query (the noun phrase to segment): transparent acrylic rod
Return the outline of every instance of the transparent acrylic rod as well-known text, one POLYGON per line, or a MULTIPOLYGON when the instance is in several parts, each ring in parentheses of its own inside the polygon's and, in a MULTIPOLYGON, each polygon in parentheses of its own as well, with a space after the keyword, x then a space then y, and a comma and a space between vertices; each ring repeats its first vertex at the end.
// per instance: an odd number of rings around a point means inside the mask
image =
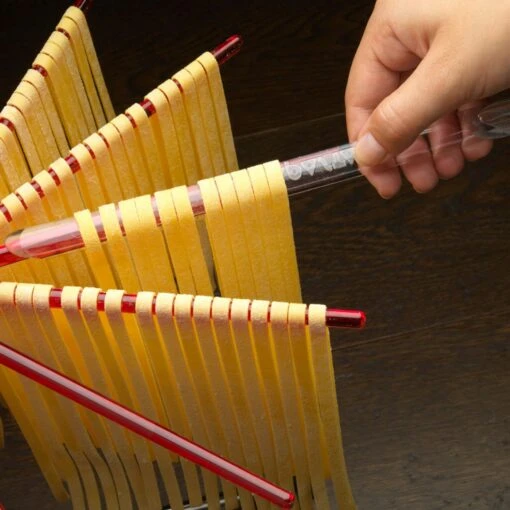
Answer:
MULTIPOLYGON (((42 258, 83 248, 84 244, 75 218, 71 217, 64 220, 53 222, 31 227, 15 232, 8 236, 5 242, 5 247, 0 247, 0 266, 8 265, 18 260, 33 257, 42 258)), ((352 145, 346 145, 287 161, 282 164, 282 170, 288 190, 290 196, 361 175, 356 168, 353 158, 353 150, 352 145)), ((188 186, 188 193, 193 211, 196 216, 206 213, 198 185, 188 186)), ((99 238, 102 242, 107 239, 99 212, 95 211, 92 216, 99 238)), ((153 197, 152 205, 157 225, 161 225, 159 213, 155 199, 153 197)), ((121 228, 124 233, 120 210, 116 208, 121 228)))
MULTIPOLYGON (((354 159, 355 144, 346 144, 282 162, 281 168, 290 197, 316 189, 357 178, 362 176, 354 159)), ((61 221, 28 228, 11 234, 5 241, 5 246, 0 246, 0 267, 11 264, 24 258, 37 257, 41 258, 81 248, 84 246, 79 230, 73 217, 61 221)), ((473 119, 471 133, 459 131, 450 135, 447 139, 443 140, 442 147, 450 146, 470 138, 496 138, 510 135, 510 104, 507 100, 493 103, 481 110, 468 111, 473 119)), ((204 207, 199 187, 194 185, 187 188, 194 215, 200 215, 205 213, 204 207)), ((395 166, 421 157, 429 151, 425 148, 411 153, 408 151, 395 162, 395 166)), ((101 242, 106 239, 102 223, 98 212, 91 213, 101 242)), ((156 221, 160 225, 159 213, 155 200, 153 200, 153 208, 156 221)), ((121 228, 122 220, 119 210, 117 211, 121 228)), ((427 135, 428 130, 422 134, 427 135)))
POLYGON ((113 421, 150 441, 163 447, 227 480, 237 486, 245 489, 276 505, 281 508, 292 508, 295 498, 293 494, 256 475, 160 425, 89 388, 42 364, 1 342, 0 343, 0 364, 5 366, 17 372, 104 417, 113 421))

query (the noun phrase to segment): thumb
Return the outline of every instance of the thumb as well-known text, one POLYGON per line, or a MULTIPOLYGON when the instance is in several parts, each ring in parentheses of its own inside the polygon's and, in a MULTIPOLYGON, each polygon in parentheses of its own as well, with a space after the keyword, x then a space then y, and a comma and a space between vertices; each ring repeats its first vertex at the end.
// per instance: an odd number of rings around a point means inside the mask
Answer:
POLYGON ((465 85, 462 80, 462 73, 454 71, 457 66, 450 65, 451 60, 443 57, 433 58, 429 52, 408 79, 378 105, 367 120, 360 132, 355 151, 355 158, 359 166, 372 166, 382 163, 388 155, 396 156, 412 144, 422 131, 442 116, 454 110, 464 102, 464 93, 465 85))

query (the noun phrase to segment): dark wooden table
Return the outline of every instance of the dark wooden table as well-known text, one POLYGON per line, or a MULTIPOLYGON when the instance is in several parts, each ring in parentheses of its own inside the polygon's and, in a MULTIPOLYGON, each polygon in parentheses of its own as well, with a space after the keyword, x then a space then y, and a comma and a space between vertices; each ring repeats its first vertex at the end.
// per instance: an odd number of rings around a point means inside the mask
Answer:
MULTIPOLYGON (((361 510, 487 510, 510 509, 510 190, 510 142, 499 142, 490 156, 424 197, 405 188, 397 198, 386 203, 362 180, 305 195, 293 201, 292 212, 305 301, 360 308, 368 312, 368 327, 362 332, 335 332, 333 338, 334 358, 348 464, 357 501, 361 510)), ((246 40, 244 51, 224 68, 223 73, 241 165, 245 166, 275 158, 284 159, 341 143, 346 140, 343 112, 343 94, 349 66, 373 2, 237 2, 108 2, 97 0, 90 14, 90 25, 117 111, 128 106, 180 67, 232 33, 241 32, 246 40)), ((5 101, 63 11, 67 1, 4 1, 1 6, 0 101, 5 101)), ((52 509, 68 507, 54 503, 21 435, 5 409, 0 411, 7 424, 6 448, 0 452, 0 499, 8 510, 25 508, 52 509)))

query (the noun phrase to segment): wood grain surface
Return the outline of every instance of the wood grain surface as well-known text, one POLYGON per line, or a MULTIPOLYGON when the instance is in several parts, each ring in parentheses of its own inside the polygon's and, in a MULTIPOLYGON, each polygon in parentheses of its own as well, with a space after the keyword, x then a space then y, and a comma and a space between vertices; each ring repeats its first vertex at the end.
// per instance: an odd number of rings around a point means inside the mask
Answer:
MULTIPOLYGON (((440 184, 436 191, 421 197, 406 187, 395 200, 382 201, 365 181, 359 180, 296 197, 291 204, 297 250, 305 300, 333 306, 363 308, 370 319, 364 332, 335 331, 332 338, 334 359, 348 464, 360 510, 501 510, 510 509, 510 356, 509 352, 510 320, 510 173, 510 143, 501 141, 485 161, 469 165, 461 177, 440 184)), ((369 1, 321 2, 109 2, 97 0, 88 18, 116 109, 125 108, 180 67, 232 33, 241 33, 246 41, 243 52, 222 69, 241 165, 245 166, 277 158, 284 159, 342 143, 346 141, 343 98, 348 69, 372 5, 369 1)), ((0 101, 5 101, 68 3, 63 1, 4 1, 0 7, 2 22, 0 64, 0 101)), ((0 452, 0 500, 8 509, 37 508, 43 510, 71 507, 54 503, 21 435, 5 409, 0 413, 7 423, 6 448, 0 452)))

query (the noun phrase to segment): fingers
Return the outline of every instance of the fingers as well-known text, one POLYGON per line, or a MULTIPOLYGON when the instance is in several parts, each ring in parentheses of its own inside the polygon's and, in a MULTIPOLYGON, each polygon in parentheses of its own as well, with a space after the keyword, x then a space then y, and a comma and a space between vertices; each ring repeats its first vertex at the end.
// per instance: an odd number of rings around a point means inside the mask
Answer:
POLYGON ((451 179, 460 173, 464 165, 464 156, 461 148, 462 134, 460 131, 460 126, 456 113, 451 113, 446 115, 433 124, 429 130, 428 137, 435 166, 438 176, 442 179, 451 179))
POLYGON ((370 167, 360 167, 361 173, 366 177, 369 182, 377 191, 382 198, 389 199, 396 195, 401 188, 402 182, 400 171, 396 162, 393 158, 387 158, 387 160, 382 164, 370 167))
POLYGON ((410 146, 422 131, 436 120, 451 111, 456 109, 463 101, 462 85, 458 73, 442 58, 436 57, 431 50, 408 79, 388 96, 384 98, 374 110, 361 130, 356 148, 356 159, 361 166, 371 166, 381 163, 388 154, 399 154, 405 149, 410 146))
POLYGON ((439 179, 427 141, 422 136, 415 140, 410 147, 402 152, 396 159, 402 170, 406 178, 418 193, 425 193, 431 191, 437 184, 439 179))
POLYGON ((462 106, 458 112, 458 117, 462 133, 462 143, 461 147, 464 158, 470 161, 474 161, 484 157, 491 151, 493 144, 493 140, 479 138, 475 136, 475 125, 474 120, 478 113, 479 109, 483 106, 483 102, 473 102, 462 106))
POLYGON ((345 97, 348 133, 351 142, 357 140, 360 132, 374 110, 382 100, 397 89, 400 83, 401 73, 415 67, 420 60, 405 48, 393 35, 378 25, 376 29, 369 24, 361 41, 352 64, 348 80, 345 97), (378 48, 378 53, 374 53, 374 48, 378 48))

